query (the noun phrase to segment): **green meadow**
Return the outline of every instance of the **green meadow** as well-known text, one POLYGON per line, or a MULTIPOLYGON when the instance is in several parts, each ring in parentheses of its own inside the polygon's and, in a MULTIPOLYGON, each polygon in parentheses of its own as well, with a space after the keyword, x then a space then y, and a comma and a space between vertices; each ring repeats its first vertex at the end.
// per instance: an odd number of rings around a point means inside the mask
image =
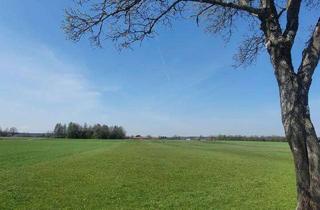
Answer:
POLYGON ((215 209, 219 210, 240 209, 246 210, 255 209, 295 209, 296 200, 294 168, 289 148, 286 143, 221 141, 213 142, 186 141, 147 141, 69 140, 50 140, 46 139, 38 140, 27 139, 11 140, 0 140, 0 209, 215 209))

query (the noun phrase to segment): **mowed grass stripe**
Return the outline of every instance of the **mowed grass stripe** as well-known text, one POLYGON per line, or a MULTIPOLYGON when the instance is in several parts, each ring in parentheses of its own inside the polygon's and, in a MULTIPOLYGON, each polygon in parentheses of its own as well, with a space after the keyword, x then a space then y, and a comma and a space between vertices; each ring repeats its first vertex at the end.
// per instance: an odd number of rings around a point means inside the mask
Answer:
MULTIPOLYGON (((19 152, 27 156, 28 151, 35 154, 31 156, 44 161, 17 160, 19 164, 12 163, 12 167, 7 166, 6 170, 0 171, 1 184, 0 195, 0 209, 149 209, 294 209, 295 203, 295 189, 293 165, 287 145, 282 143, 240 142, 217 142, 213 143, 164 141, 75 141, 61 140, 57 142, 51 141, 35 141, 28 147, 29 142, 19 141, 13 141, 11 145, 20 144, 19 152), (47 156, 36 151, 50 147, 54 148, 47 156)), ((0 163, 5 162, 5 155, 6 151, 1 149, 6 142, 0 142, 0 163)), ((9 155, 15 154, 7 148, 9 155)))
POLYGON ((1 170, 30 165, 39 163, 47 161, 51 161, 57 158, 61 158, 80 153, 89 152, 89 153, 93 150, 99 150, 119 145, 119 141, 101 141, 95 140, 91 141, 83 140, 58 140, 52 141, 54 140, 0 140, 0 158, 1 170))

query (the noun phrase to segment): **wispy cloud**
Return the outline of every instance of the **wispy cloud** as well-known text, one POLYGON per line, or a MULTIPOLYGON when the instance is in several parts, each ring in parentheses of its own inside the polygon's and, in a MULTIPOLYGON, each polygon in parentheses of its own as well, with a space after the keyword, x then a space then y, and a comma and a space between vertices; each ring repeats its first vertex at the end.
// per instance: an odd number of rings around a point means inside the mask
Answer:
MULTIPOLYGON (((48 47, 38 44, 32 43, 32 48, 28 48, 29 43, 22 43, 25 47, 24 50, 7 47, 0 52, 0 70, 1 74, 0 81, 0 110, 1 120, 0 125, 5 126, 17 126, 20 130, 27 131, 45 131, 53 126, 53 124, 60 121, 65 122, 72 120, 81 122, 85 119, 89 121, 93 121, 97 120, 103 111, 100 99, 102 91, 110 91, 110 88, 105 88, 101 90, 85 78, 85 69, 80 65, 75 64, 60 57, 52 50, 48 47)), ((116 91, 118 88, 111 87, 112 91, 116 91)))

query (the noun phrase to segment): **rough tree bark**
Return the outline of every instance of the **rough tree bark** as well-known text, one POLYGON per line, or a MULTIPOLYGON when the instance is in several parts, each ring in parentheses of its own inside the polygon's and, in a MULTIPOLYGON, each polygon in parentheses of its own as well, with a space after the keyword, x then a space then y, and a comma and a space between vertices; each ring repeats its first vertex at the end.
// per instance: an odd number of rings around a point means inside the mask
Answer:
POLYGON ((259 18, 261 21, 261 29, 264 33, 266 41, 266 46, 274 68, 274 71, 279 87, 282 121, 284 128, 286 137, 290 146, 293 156, 296 173, 297 193, 297 210, 320 210, 320 148, 319 141, 310 117, 308 98, 313 73, 319 61, 320 47, 320 18, 317 24, 306 48, 303 53, 302 63, 296 73, 292 64, 291 51, 293 43, 298 27, 298 19, 301 0, 292 0, 290 5, 288 5, 287 25, 283 34, 281 28, 278 18, 278 14, 275 6, 274 1, 265 0, 262 8, 266 8, 264 12, 260 14, 259 18))
POLYGON ((264 19, 262 23, 262 28, 268 41, 267 48, 275 71, 275 75, 279 86, 282 121, 284 128, 286 137, 290 146, 293 156, 296 172, 297 194, 297 210, 320 210, 320 146, 319 141, 310 117, 308 99, 309 91, 312 80, 312 75, 317 65, 319 59, 320 45, 320 18, 317 24, 307 47, 304 52, 301 65, 296 73, 292 64, 291 53, 291 43, 286 40, 281 32, 280 27, 272 12, 269 12, 270 17, 264 19))
POLYGON ((284 77, 284 81, 278 78, 282 116, 282 120, 287 140, 288 140, 293 156, 296 172, 296 176, 298 200, 297 209, 301 210, 316 209, 320 209, 320 197, 319 190, 320 186, 319 173, 319 164, 318 160, 320 156, 320 151, 317 136, 310 118, 308 102, 308 90, 304 85, 299 75, 293 73, 289 78, 284 77))

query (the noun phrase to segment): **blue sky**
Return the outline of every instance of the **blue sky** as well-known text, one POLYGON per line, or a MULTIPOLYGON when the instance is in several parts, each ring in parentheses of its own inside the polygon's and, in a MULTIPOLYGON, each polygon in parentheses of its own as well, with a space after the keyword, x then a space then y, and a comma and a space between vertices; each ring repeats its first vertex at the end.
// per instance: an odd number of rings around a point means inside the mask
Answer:
MULTIPOLYGON (((43 132, 50 131, 56 122, 103 123, 112 125, 117 124, 124 126, 129 134, 174 135, 205 135, 228 134, 255 135, 283 135, 281 122, 277 87, 268 57, 263 52, 256 64, 245 69, 235 69, 231 68, 233 55, 241 37, 234 37, 229 44, 225 44, 222 38, 205 33, 191 20, 178 20, 171 29, 160 28, 157 38, 147 40, 140 46, 135 46, 133 50, 117 51, 113 44, 106 40, 102 49, 93 48, 86 39, 76 44, 67 40, 61 29, 64 8, 71 6, 72 0, 59 1, 19 0, 0 0, 0 7, 0 117, 0 127, 16 126, 20 131, 43 132)), ((310 100, 312 115, 316 128, 320 128, 320 89, 319 72, 314 79, 310 100)), ((300 53, 309 25, 301 26, 301 32, 297 39, 295 63, 299 63, 300 53)), ((318 17, 309 12, 307 17, 302 17, 302 22, 318 17)))

